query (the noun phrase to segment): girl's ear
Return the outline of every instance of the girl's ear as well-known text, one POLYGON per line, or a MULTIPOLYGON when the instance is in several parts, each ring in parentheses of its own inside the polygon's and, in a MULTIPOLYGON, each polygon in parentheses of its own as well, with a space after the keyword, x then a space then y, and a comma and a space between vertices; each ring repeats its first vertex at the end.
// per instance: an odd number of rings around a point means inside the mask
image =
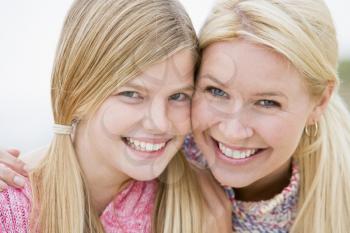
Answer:
POLYGON ((324 112, 328 105, 334 91, 334 87, 335 85, 333 81, 329 81, 321 97, 316 103, 313 110, 310 115, 307 123, 308 125, 313 124, 316 122, 318 122, 321 116, 324 112))

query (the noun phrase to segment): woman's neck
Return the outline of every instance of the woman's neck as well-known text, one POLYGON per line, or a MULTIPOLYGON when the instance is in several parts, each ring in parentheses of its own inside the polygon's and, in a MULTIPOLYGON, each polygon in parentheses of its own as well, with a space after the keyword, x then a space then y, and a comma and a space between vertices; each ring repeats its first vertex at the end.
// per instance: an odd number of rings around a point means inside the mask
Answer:
POLYGON ((292 163, 290 159, 289 161, 285 163, 282 167, 265 177, 248 186, 243 188, 239 188, 235 189, 235 199, 243 201, 257 201, 268 200, 272 198, 283 191, 283 189, 289 185, 291 176, 292 175, 291 168, 292 163))

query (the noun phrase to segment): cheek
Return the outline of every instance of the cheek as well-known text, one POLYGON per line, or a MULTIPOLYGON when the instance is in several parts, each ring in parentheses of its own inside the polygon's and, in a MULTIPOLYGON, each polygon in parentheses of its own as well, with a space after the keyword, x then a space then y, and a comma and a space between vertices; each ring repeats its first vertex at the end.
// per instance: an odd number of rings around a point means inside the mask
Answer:
POLYGON ((101 107, 98 113, 98 122, 100 123, 99 127, 101 131, 108 135, 119 135, 124 133, 131 128, 133 124, 137 123, 142 114, 140 114, 140 109, 133 107, 120 103, 116 103, 112 101, 108 101, 101 107))
POLYGON ((207 103, 209 102, 203 97, 197 97, 193 99, 192 108, 192 130, 195 131, 203 131, 209 128, 215 122, 215 118, 211 105, 207 103))
POLYGON ((191 132, 191 126, 190 105, 188 104, 189 105, 179 106, 175 107, 173 106, 169 108, 168 116, 171 123, 174 129, 176 135, 185 135, 191 132))
POLYGON ((293 154, 300 140, 303 130, 303 125, 300 119, 294 118, 283 119, 275 117, 266 117, 260 119, 258 123, 256 129, 259 135, 264 141, 268 146, 272 147, 275 151, 279 151, 284 154, 289 156, 293 154))

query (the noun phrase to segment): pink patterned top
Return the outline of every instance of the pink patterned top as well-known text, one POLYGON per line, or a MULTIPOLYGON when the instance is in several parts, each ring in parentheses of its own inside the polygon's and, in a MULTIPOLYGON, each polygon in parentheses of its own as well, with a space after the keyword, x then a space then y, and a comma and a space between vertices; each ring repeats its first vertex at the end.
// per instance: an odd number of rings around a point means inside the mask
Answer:
MULTIPOLYGON (((110 204, 105 209, 100 218, 106 233, 151 233, 152 214, 156 195, 157 185, 157 181, 153 180, 151 181, 132 181, 125 189, 120 192, 110 204)), ((0 194, 0 233, 22 233, 29 232, 29 218, 31 207, 31 191, 29 182, 27 182, 24 188, 18 189, 11 187, 1 193, 0 194)))

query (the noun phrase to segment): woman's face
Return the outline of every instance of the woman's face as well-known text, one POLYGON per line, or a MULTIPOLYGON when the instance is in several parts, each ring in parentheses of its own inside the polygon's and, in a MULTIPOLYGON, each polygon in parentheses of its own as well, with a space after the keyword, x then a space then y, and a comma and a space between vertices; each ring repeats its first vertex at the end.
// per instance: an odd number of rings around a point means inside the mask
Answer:
POLYGON ((84 133, 89 154, 92 154, 91 162, 104 169, 120 173, 137 180, 149 180, 159 176, 182 145, 184 136, 190 132, 190 103, 193 92, 193 71, 194 63, 192 53, 188 50, 183 50, 163 61, 147 69, 140 75, 127 83, 114 92, 102 105, 94 116, 87 122, 78 123, 80 128, 85 128, 84 133))
POLYGON ((193 100, 192 121, 195 140, 208 162, 212 173, 221 184, 237 188, 246 187, 260 181, 266 182, 266 179, 273 179, 288 171, 291 157, 296 149, 307 123, 311 123, 316 112, 314 102, 310 96, 298 72, 286 59, 269 49, 241 40, 214 43, 205 50, 193 100))

